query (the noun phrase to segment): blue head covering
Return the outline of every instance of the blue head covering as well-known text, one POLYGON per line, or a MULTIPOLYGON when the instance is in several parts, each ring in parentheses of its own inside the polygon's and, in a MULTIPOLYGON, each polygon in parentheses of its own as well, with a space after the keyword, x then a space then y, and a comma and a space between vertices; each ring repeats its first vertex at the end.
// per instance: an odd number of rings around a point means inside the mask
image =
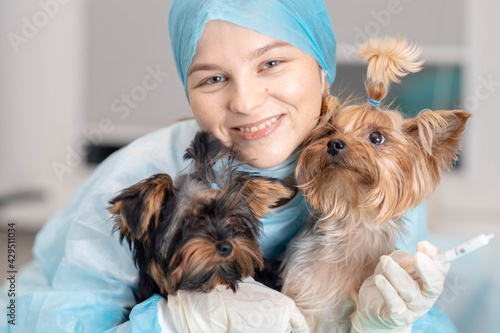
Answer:
POLYGON ((174 0, 170 10, 169 21, 169 30, 172 47, 179 75, 186 89, 186 75, 196 50, 197 41, 201 37, 205 24, 211 20, 224 20, 259 32, 290 44, 311 55, 326 72, 330 85, 334 81, 336 69, 336 43, 328 13, 323 0, 183 0, 174 0))

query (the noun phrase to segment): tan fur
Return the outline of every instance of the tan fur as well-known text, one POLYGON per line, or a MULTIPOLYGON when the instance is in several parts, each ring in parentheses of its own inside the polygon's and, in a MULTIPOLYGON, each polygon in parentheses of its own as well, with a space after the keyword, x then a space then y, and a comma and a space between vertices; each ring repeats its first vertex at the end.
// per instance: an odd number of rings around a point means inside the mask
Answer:
POLYGON ((154 260, 150 262, 149 267, 149 272, 150 276, 154 279, 160 289, 161 293, 163 294, 168 292, 173 289, 173 287, 168 279, 159 265, 155 260, 154 260))
MULTIPOLYGON (((161 282, 167 288, 167 292, 171 294, 175 292, 176 285, 182 281, 188 275, 195 275, 210 267, 219 266, 223 268, 226 263, 237 262, 240 267, 242 276, 253 276, 255 272, 255 268, 263 269, 264 263, 261 255, 262 251, 255 243, 243 238, 237 238, 232 241, 233 250, 227 258, 220 256, 216 249, 216 243, 210 239, 196 238, 185 244, 181 250, 177 251, 171 261, 165 276, 152 276, 159 286, 161 282)), ((219 275, 215 278, 212 288, 209 288, 205 291, 211 291, 216 285, 225 285, 229 287, 223 278, 224 271, 221 271, 219 275)))
MULTIPOLYGON (((163 175, 156 180, 155 181, 148 190, 149 192, 147 196, 145 196, 145 203, 146 207, 143 212, 143 216, 141 220, 142 224, 141 230, 144 232, 146 231, 150 223, 154 223, 155 227, 158 226, 160 215, 161 207, 164 201, 165 195, 168 191, 173 189, 173 183, 171 177, 167 175, 163 175)), ((147 237, 147 232, 143 234, 147 237)), ((146 241, 149 242, 149 239, 146 241)))
POLYGON ((125 237, 129 237, 132 240, 134 240, 133 234, 128 226, 128 222, 126 218, 122 212, 122 206, 123 202, 122 201, 118 201, 108 208, 109 212, 113 215, 112 220, 114 229, 120 230, 120 233, 124 235, 125 237))
MULTIPOLYGON (((426 199, 438 185, 444 170, 450 168, 460 148, 460 139, 470 114, 464 111, 424 111, 415 118, 405 120, 399 112, 378 108, 368 104, 341 104, 334 96, 324 96, 323 108, 327 109, 319 123, 305 142, 299 157, 296 172, 298 185, 313 208, 320 215, 318 220, 310 222, 290 244, 284 264, 284 283, 282 292, 294 299, 297 305, 304 313, 313 331, 319 331, 326 317, 334 320, 340 325, 350 325, 349 317, 357 298, 357 294, 362 283, 373 271, 381 256, 393 252, 398 235, 404 231, 403 215, 426 199), (339 152, 329 152, 329 141, 340 140, 346 145, 339 152), (371 143, 370 136, 375 132, 382 134, 385 140, 380 144, 371 143)), ((370 41, 359 53, 369 62, 367 88, 371 98, 384 97, 391 81, 399 81, 399 77, 418 70, 422 62, 415 61, 419 51, 399 38, 370 41), (375 97, 373 88, 379 83, 382 87, 375 97)))
POLYGON ((272 207, 282 198, 287 198, 292 195, 292 191, 288 188, 282 185, 279 185, 274 181, 256 178, 249 181, 242 191, 244 196, 251 199, 248 203, 253 213, 259 218, 264 218, 266 214, 272 212, 272 207))
POLYGON ((170 283, 172 287, 172 290, 168 290, 169 294, 174 293, 175 287, 187 274, 195 275, 206 267, 212 266, 218 262, 220 258, 215 248, 213 243, 208 240, 197 238, 185 244, 181 250, 176 252, 171 261, 166 273, 167 275, 167 279, 170 283))
POLYGON ((305 229, 289 245, 284 275, 284 283, 282 292, 293 299, 307 319, 313 332, 320 330, 321 322, 327 318, 340 322, 347 320, 339 314, 344 313, 343 308, 350 305, 357 300, 357 292, 365 279, 372 274, 380 256, 392 252, 393 248, 401 227, 401 221, 391 221, 382 225, 365 224, 360 220, 347 219, 342 221, 326 220, 318 221, 313 227, 305 229))
POLYGON ((367 89, 369 98, 379 101, 385 97, 388 91, 389 84, 392 82, 400 83, 399 78, 405 76, 409 73, 419 72, 424 61, 417 61, 422 49, 418 47, 410 45, 403 39, 399 37, 391 38, 373 38, 367 41, 367 43, 359 48, 358 55, 368 63, 368 71, 367 71, 369 83, 367 89))
POLYGON ((153 180, 145 180, 133 185, 127 189, 131 193, 136 193, 144 198, 144 207, 141 220, 141 226, 137 232, 132 232, 132 231, 123 210, 123 201, 121 200, 114 202, 112 206, 108 208, 109 212, 114 215, 112 217, 115 229, 119 230, 122 235, 129 238, 133 241, 144 237, 143 241, 147 243, 151 242, 146 231, 150 223, 154 223, 157 227, 160 215, 160 210, 165 198, 166 193, 170 191, 175 191, 171 177, 163 173, 153 180))

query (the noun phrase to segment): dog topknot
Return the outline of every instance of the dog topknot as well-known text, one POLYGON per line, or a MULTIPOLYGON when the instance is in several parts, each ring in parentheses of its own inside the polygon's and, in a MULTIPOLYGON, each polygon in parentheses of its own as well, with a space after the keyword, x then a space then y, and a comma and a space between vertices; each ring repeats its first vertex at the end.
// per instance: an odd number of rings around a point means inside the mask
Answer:
POLYGON ((358 50, 358 56, 362 59, 368 62, 367 78, 368 82, 366 86, 369 98, 379 102, 386 97, 391 82, 400 83, 399 78, 405 76, 409 73, 414 73, 421 70, 421 65, 425 62, 422 60, 418 61, 421 52, 421 48, 415 45, 410 44, 403 38, 396 36, 397 37, 372 38, 358 50))

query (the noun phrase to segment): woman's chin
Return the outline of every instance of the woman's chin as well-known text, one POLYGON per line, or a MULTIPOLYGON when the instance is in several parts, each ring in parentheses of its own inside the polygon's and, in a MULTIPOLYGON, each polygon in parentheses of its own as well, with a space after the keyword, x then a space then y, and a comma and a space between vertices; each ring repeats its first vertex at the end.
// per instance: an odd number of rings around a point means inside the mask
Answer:
POLYGON ((240 157, 240 160, 245 161, 249 165, 255 168, 261 169, 265 169, 274 167, 280 164, 286 160, 289 156, 281 156, 271 153, 267 154, 252 154, 252 156, 244 156, 240 157))

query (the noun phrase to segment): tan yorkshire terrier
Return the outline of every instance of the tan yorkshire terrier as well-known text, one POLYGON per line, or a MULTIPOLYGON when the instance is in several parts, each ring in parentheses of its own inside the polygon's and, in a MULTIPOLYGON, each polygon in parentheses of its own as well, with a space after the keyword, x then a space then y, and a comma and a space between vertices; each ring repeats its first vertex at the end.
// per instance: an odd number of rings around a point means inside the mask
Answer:
POLYGON ((444 171, 450 168, 457 157, 466 121, 471 115, 464 111, 438 111, 424 110, 414 119, 405 119, 397 110, 390 110, 379 103, 386 97, 391 82, 399 82, 399 78, 420 70, 423 61, 417 61, 421 49, 410 45, 401 37, 380 39, 372 39, 359 49, 359 56, 368 62, 367 88, 369 103, 349 105, 349 101, 342 104, 334 97, 329 95, 324 98, 322 118, 302 147, 296 170, 297 182, 311 206, 319 215, 309 222, 289 246, 284 264, 282 292, 293 299, 306 317, 312 331, 324 330, 326 325, 331 325, 328 331, 334 331, 333 327, 350 327, 350 320, 361 284, 372 274, 381 256, 394 252, 396 239, 405 230, 403 216, 429 196, 438 185, 444 171))

